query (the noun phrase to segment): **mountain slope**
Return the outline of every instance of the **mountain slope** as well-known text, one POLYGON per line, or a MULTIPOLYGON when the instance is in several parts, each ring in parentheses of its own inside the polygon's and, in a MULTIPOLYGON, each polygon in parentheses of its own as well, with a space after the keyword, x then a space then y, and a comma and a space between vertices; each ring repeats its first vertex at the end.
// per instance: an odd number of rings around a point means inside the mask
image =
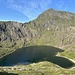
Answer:
POLYGON ((27 23, 21 23, 10 21, 6 22, 2 22, 1 20, 0 25, 0 57, 1 57, 12 52, 17 49, 23 47, 37 45, 44 45, 53 46, 64 49, 65 51, 65 52, 61 54, 61 55, 69 57, 75 59, 75 45, 74 47, 75 41, 75 24, 74 26, 75 22, 75 14, 69 12, 57 11, 53 9, 50 9, 44 12, 40 15, 34 20, 27 23))

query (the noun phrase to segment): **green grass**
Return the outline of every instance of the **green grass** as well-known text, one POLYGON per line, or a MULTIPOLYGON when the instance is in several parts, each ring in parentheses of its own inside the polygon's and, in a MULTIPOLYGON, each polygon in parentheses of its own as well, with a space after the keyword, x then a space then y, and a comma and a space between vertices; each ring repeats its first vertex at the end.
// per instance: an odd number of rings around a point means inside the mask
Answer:
POLYGON ((8 70, 7 68, 7 72, 11 73, 15 73, 21 75, 74 75, 75 74, 75 70, 67 69, 62 68, 57 65, 51 63, 46 61, 42 62, 40 62, 35 64, 34 62, 34 64, 26 65, 27 66, 23 65, 19 65, 12 68, 19 68, 24 69, 19 71, 20 70, 8 70))

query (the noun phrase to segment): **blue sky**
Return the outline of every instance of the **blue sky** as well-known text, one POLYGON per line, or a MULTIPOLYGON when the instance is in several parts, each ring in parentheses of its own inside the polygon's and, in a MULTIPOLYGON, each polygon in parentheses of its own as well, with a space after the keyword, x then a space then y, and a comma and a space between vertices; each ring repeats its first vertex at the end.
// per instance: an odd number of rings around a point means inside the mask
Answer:
POLYGON ((12 21, 27 22, 31 20, 33 20, 41 14, 41 13, 50 8, 52 8, 56 10, 58 10, 67 11, 75 13, 75 0, 0 0, 0 21, 8 21, 8 20, 12 21))

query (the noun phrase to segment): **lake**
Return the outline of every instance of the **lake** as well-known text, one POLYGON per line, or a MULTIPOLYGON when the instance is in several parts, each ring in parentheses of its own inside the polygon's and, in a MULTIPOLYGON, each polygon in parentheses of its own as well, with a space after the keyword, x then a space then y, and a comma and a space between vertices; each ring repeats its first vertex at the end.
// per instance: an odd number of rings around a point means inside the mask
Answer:
POLYGON ((26 47, 18 49, 14 52, 8 55, 7 55, 4 57, 0 59, 0 66, 13 66, 19 64, 23 64, 27 65, 24 63, 30 64, 36 62, 44 61, 48 61, 58 65, 64 68, 68 68, 73 66, 75 64, 73 62, 68 59, 62 57, 56 56, 58 52, 64 52, 64 50, 54 47, 50 46, 28 46, 30 47, 26 47))

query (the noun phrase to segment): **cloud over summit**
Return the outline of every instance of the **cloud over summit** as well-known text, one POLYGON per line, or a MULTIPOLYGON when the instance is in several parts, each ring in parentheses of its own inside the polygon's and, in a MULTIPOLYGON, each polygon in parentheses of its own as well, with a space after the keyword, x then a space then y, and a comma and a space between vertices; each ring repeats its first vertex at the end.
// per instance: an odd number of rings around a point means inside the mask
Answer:
POLYGON ((37 16, 38 15, 48 8, 48 7, 51 3, 51 0, 46 0, 48 1, 44 0, 7 0, 6 4, 7 2, 7 7, 11 9, 15 10, 23 14, 29 18, 29 20, 35 19, 37 16))

